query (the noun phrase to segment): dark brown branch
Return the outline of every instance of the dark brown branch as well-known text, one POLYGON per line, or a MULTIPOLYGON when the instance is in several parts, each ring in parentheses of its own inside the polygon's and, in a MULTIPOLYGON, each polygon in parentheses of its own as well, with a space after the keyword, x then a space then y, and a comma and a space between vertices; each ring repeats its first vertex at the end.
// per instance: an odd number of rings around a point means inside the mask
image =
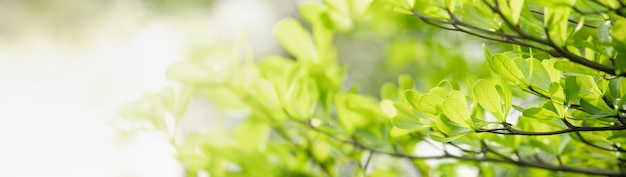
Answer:
POLYGON ((350 144, 358 148, 371 151, 371 152, 385 154, 394 157, 404 158, 413 160, 436 159, 455 159, 464 161, 485 162, 506 163, 516 165, 518 166, 531 167, 556 171, 560 171, 578 173, 595 175, 612 176, 622 176, 626 175, 626 173, 617 172, 597 169, 588 169, 564 166, 560 166, 546 163, 529 162, 520 160, 506 159, 499 159, 485 156, 483 157, 475 157, 459 156, 448 154, 433 156, 416 156, 408 154, 397 152, 389 152, 381 150, 365 145, 353 140, 347 140, 336 137, 334 134, 318 129, 307 123, 295 120, 292 120, 310 129, 319 133, 323 134, 332 139, 343 143, 350 144))
POLYGON ((483 133, 483 132, 499 134, 508 135, 516 135, 539 136, 545 136, 561 134, 575 132, 592 132, 601 131, 622 130, 626 130, 626 126, 621 126, 599 127, 581 127, 575 126, 565 129, 555 131, 543 132, 532 132, 515 129, 513 128, 509 125, 507 125, 504 130, 502 129, 481 129, 474 131, 477 133, 483 133))

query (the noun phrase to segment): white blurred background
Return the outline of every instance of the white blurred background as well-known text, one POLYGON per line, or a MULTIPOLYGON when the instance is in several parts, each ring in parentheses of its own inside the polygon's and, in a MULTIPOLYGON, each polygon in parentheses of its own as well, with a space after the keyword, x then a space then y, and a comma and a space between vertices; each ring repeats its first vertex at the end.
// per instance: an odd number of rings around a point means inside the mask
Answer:
MULTIPOLYGON (((262 56, 283 51, 272 36, 273 25, 282 17, 293 16, 299 0, 193 0, 189 1, 159 0, 0 0, 0 177, 62 176, 67 177, 89 176, 100 177, 174 177, 183 175, 182 169, 173 158, 168 143, 155 136, 143 135, 133 138, 120 137, 110 124, 110 120, 117 118, 120 107, 148 92, 155 92, 166 86, 174 84, 163 77, 166 67, 177 60, 184 59, 189 46, 203 44, 223 44, 230 45, 243 33, 257 56, 262 56)), ((209 117, 212 111, 204 111, 209 117)))

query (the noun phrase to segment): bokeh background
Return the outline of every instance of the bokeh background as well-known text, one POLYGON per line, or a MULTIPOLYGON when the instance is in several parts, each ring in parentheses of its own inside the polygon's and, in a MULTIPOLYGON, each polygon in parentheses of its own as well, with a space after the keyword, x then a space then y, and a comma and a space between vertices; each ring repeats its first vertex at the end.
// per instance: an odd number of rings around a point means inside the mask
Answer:
MULTIPOLYGON (((67 177, 89 176, 100 177, 174 177, 183 175, 182 169, 172 156, 172 151, 168 143, 157 136, 143 134, 132 137, 121 136, 111 124, 111 120, 118 118, 120 109, 124 104, 137 99, 145 93, 154 92, 173 84, 164 77, 167 65, 188 56, 189 50, 195 46, 218 44, 231 44, 240 36, 244 35, 256 54, 265 55, 282 51, 272 34, 273 25, 282 17, 293 16, 296 12, 298 0, 88 0, 0 0, 0 177, 62 176, 67 177)), ((199 103, 197 114, 206 117, 214 113, 209 103, 199 103)))
MULTIPOLYGON (((126 104, 140 98, 144 94, 157 92, 163 87, 177 85, 164 77, 166 68, 176 61, 193 56, 195 52, 214 45, 232 45, 242 36, 258 58, 272 54, 288 56, 273 37, 273 27, 282 17, 299 17, 297 9, 300 0, 47 0, 0 0, 0 177, 62 176, 127 177, 175 177, 184 175, 184 171, 173 157, 173 148, 159 135, 145 133, 129 136, 121 135, 112 122, 120 117, 120 109, 126 104)), ((393 81, 399 73, 428 78, 417 81, 418 87, 427 88, 444 79, 461 80, 484 73, 481 44, 458 33, 441 32, 422 23, 412 17, 387 11, 379 11, 349 31, 337 35, 335 40, 340 62, 348 67, 346 86, 359 86, 363 94, 377 96, 381 84, 387 81, 393 81)), ((185 116, 192 121, 186 129, 205 129, 211 127, 213 117, 225 115, 204 99, 193 99, 185 116)))

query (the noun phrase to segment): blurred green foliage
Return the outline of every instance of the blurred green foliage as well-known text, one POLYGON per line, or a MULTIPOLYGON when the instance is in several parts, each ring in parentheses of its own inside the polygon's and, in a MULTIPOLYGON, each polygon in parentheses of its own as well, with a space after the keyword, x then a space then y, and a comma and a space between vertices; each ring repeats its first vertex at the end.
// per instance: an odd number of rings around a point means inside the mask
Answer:
POLYGON ((328 0, 321 2, 303 2, 300 7, 301 16, 308 26, 293 18, 285 18, 276 25, 275 36, 291 56, 270 56, 255 60, 243 41, 228 49, 218 48, 207 52, 205 57, 195 57, 172 64, 166 72, 167 77, 184 85, 177 91, 168 89, 129 105, 124 111, 125 121, 144 127, 168 135, 190 177, 204 171, 214 176, 541 176, 624 176, 626 117, 626 82, 623 58, 626 30, 623 1, 610 0, 596 1, 468 0, 328 0), (196 94, 210 100, 223 110, 239 110, 247 117, 233 128, 224 128, 207 133, 177 134, 189 99, 196 94), (360 70, 360 63, 375 65, 360 70), (370 46, 375 47, 354 50, 353 46, 370 46), (424 149, 421 145, 431 145, 436 151, 424 149), (492 41, 487 45, 480 45, 479 40, 492 41))

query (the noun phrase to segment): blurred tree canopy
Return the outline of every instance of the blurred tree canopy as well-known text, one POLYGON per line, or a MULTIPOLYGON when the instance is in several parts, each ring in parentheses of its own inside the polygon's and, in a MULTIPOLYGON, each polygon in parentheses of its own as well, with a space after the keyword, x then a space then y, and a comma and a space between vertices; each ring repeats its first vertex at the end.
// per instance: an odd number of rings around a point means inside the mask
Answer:
POLYGON ((622 0, 543 1, 531 0, 326 0, 321 2, 305 1, 299 5, 300 19, 286 17, 275 26, 275 36, 289 54, 268 56, 256 59, 243 40, 232 47, 207 49, 206 57, 193 58, 172 64, 166 72, 166 76, 181 83, 181 87, 165 89, 128 105, 123 111, 124 121, 133 125, 131 131, 156 131, 168 136, 189 176, 208 173, 212 176, 620 176, 626 175, 625 137, 626 127, 626 68, 626 2, 622 0), (224 111, 236 111, 245 114, 245 119, 236 121, 226 117, 218 130, 180 135, 179 128, 190 100, 195 94, 212 101, 224 111))

